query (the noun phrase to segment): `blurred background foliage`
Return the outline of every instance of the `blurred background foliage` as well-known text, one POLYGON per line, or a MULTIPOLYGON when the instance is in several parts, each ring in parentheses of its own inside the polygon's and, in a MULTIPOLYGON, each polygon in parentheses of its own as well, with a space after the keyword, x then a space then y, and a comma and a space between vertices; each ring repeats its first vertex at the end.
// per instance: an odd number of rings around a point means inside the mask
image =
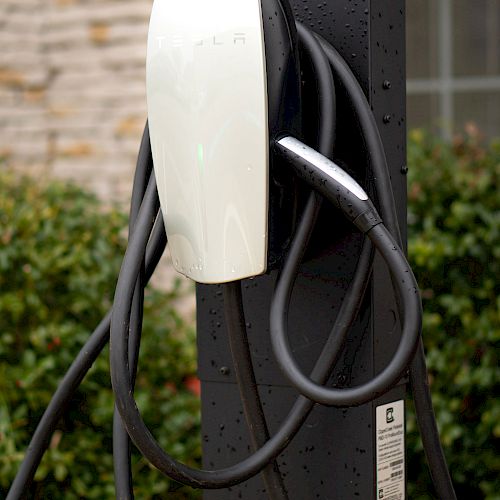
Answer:
MULTIPOLYGON (((424 332, 434 400, 443 441, 459 498, 500 500, 500 417, 498 351, 500 338, 498 281, 500 248, 498 179, 500 172, 500 143, 484 146, 474 133, 449 144, 415 130, 409 138, 409 251, 422 291, 425 312, 424 332)), ((94 197, 74 186, 58 182, 42 183, 4 171, 0 173, 0 408, 0 496, 4 495, 17 469, 33 430, 61 377, 97 323, 111 305, 112 294, 124 248, 125 217, 116 210, 104 210, 94 197)), ((176 314, 174 304, 181 294, 178 285, 168 291, 148 290, 139 375, 137 381, 137 398, 145 418, 162 445, 176 457, 193 465, 201 463, 199 401, 197 387, 195 333, 186 321, 176 314)), ((107 352, 103 353, 74 397, 53 438, 36 477, 32 498, 114 498, 111 449, 112 398, 107 352)), ((408 447, 409 499, 433 499, 431 486, 411 407, 408 416, 408 447)), ((138 455, 133 454, 136 498, 162 498, 172 488, 171 498, 194 498, 200 495, 185 488, 177 489, 138 455)))
MULTIPOLYGON (((409 254, 422 292, 424 311, 424 336, 434 402, 446 454, 459 499, 500 499, 500 378, 499 362, 500 328, 499 308, 500 246, 500 204, 499 187, 500 165, 500 142, 483 146, 474 128, 468 136, 456 138, 453 143, 447 144, 417 130, 410 134, 408 154, 409 172, 409 254)), ((408 420, 409 496, 412 500, 434 498, 426 492, 432 491, 413 414, 411 412, 408 420)))
MULTIPOLYGON (((33 431, 60 379, 92 331, 111 305, 117 275, 125 247, 124 232, 127 218, 116 210, 104 210, 96 198, 74 186, 55 181, 44 183, 3 171, 0 175, 0 497, 4 497, 18 467, 33 431)), ((146 297, 144 329, 136 396, 145 419, 154 431, 161 444, 176 457, 193 465, 199 463, 201 453, 199 433, 199 398, 197 393, 195 332, 185 320, 176 314, 173 303, 180 295, 179 286, 167 292, 149 289, 146 297)), ((36 476, 33 498, 68 499, 77 498, 114 499, 112 455, 112 401, 107 348, 99 358, 73 399, 53 438, 36 476)), ((133 467, 137 498, 163 498, 170 487, 169 481, 135 453, 133 467)), ((191 493, 180 489, 171 498, 188 498, 191 493)))

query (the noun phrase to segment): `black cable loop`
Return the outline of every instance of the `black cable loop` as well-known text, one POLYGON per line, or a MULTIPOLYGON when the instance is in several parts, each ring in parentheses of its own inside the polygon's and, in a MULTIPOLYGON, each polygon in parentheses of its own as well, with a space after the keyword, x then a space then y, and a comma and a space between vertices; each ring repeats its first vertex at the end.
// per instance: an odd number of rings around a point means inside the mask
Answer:
MULTIPOLYGON (((123 376, 114 375, 113 382, 118 399, 123 398, 121 402, 123 406, 120 410, 129 430, 136 444, 152 463, 169 476, 182 483, 197 487, 218 488, 235 484, 245 479, 237 476, 244 474, 250 477, 255 473, 254 469, 245 470, 249 464, 260 468, 264 465, 273 457, 263 452, 270 449, 274 456, 280 452, 298 430, 301 424, 307 415, 300 415, 300 421, 294 415, 293 432, 282 433, 282 442, 273 438, 255 455, 231 468, 220 471, 198 471, 187 468, 173 459, 163 452, 147 429, 126 388, 120 386, 123 376), (260 456, 260 462, 253 459, 260 456)), ((322 65, 317 78, 323 88, 321 94, 333 104, 333 81, 326 59, 314 37, 310 35, 303 40, 304 46, 308 47, 311 52, 311 59, 322 65)), ((320 199, 316 194, 312 194, 309 202, 310 212, 306 212, 313 220, 304 215, 299 226, 308 229, 303 234, 307 241, 297 241, 302 247, 306 247, 320 204, 320 199)), ((326 152, 331 150, 331 135, 334 129, 333 118, 325 123, 332 123, 331 129, 326 132, 320 128, 321 148, 326 152)), ((114 358, 117 363, 122 371, 124 358, 114 357, 112 352, 112 368, 114 358)), ((117 289, 127 289, 126 285, 119 282, 117 289)), ((126 316, 121 316, 121 321, 116 320, 119 325, 126 320, 126 316)), ((308 404, 303 406, 309 412, 312 406, 308 404)), ((332 113, 328 105, 324 114, 332 113)), ((127 308, 126 299, 123 299, 123 308, 127 308)), ((342 317, 346 325, 352 322, 342 317)), ((127 267, 125 259, 122 268, 127 267)), ((112 339, 114 338, 112 328, 112 339)))
MULTIPOLYGON (((110 317, 109 312, 82 350, 61 383, 36 430, 22 465, 9 492, 8 500, 20 498, 30 484, 64 407, 107 342, 110 317)), ((319 381, 327 379, 337 359, 345 337, 359 310, 371 269, 372 256, 369 247, 363 248, 355 276, 343 302, 333 330, 337 331, 337 336, 330 335, 329 350, 325 348, 311 376, 319 381)), ((299 397, 279 430, 263 448, 227 473, 228 480, 224 483, 224 476, 219 482, 219 487, 230 486, 241 482, 253 476, 284 449, 300 428, 315 404, 305 398, 299 397)), ((146 281, 148 281, 167 243, 160 212, 146 254, 146 281)), ((301 236, 299 232, 294 243, 296 247, 301 247, 301 236)), ((319 88, 327 89, 328 84, 319 78, 319 88)), ((317 53, 310 57, 322 58, 317 52, 317 44, 312 49, 317 53)), ((323 90, 319 95, 328 100, 328 92, 323 90)), ((298 226, 306 231, 306 223, 298 226)), ((328 107, 324 107, 326 113, 330 112, 328 107)))
MULTIPOLYGON (((291 274, 287 263, 275 291, 271 305, 271 340, 274 353, 282 372, 291 384, 303 395, 315 402, 325 405, 344 407, 355 406, 374 400, 396 385, 413 357, 420 334, 421 324, 421 308, 417 285, 408 263, 385 227, 381 223, 368 231, 367 235, 386 262, 397 286, 397 291, 402 299, 405 313, 402 338, 393 359, 381 372, 368 382, 359 386, 341 389, 325 387, 312 381, 303 374, 294 357, 287 336, 287 324, 289 304, 296 275, 291 274)), ((336 197, 336 192, 332 191, 332 198, 336 197)))
MULTIPOLYGON (((374 176, 374 181, 378 199, 380 203, 380 212, 390 232, 398 243, 399 247, 403 248, 395 206, 389 171, 382 141, 370 106, 359 83, 347 64, 337 51, 319 35, 315 34, 329 60, 335 76, 338 81, 347 91, 346 93, 351 102, 360 126, 370 158, 374 176)), ((456 500, 456 496, 444 453, 439 436, 428 379, 423 341, 420 339, 414 358, 410 366, 410 379, 416 411, 417 420, 431 476, 439 498, 443 500, 456 500)), ((401 309, 397 300, 401 315, 401 309)))
MULTIPOLYGON (((170 476, 184 483, 196 487, 219 488, 234 485, 249 478, 258 472, 278 454, 282 451, 304 422, 314 404, 302 396, 297 400, 279 431, 258 451, 235 466, 219 471, 196 471, 184 466, 153 446, 149 449, 147 454, 162 471, 172 472, 170 476)), ((61 383, 43 417, 32 439, 28 452, 8 495, 7 500, 21 498, 33 476, 64 406, 78 386, 86 373, 106 343, 110 313, 103 320, 80 353, 61 383)), ((369 244, 365 242, 360 257, 355 275, 337 318, 335 326, 325 346, 311 375, 311 379, 319 383, 325 383, 338 357, 346 334, 358 312, 367 286, 373 255, 369 244)), ((160 214, 154 227, 154 235, 146 252, 140 248, 145 249, 149 236, 148 231, 135 231, 129 247, 135 248, 130 254, 139 253, 149 261, 146 270, 146 280, 149 279, 166 242, 160 214)), ((301 222, 289 254, 290 260, 295 254, 296 272, 312 229, 303 220, 308 220, 307 215, 301 222)), ((157 207, 156 193, 150 185, 139 214, 139 220, 151 230, 156 211, 150 207, 157 207)), ((129 380, 127 345, 125 344, 119 354, 126 369, 121 375, 123 380, 129 380)), ((135 268, 127 278, 131 291, 140 271, 140 268, 135 268)), ((130 311, 132 297, 121 297, 120 306, 130 311), (125 303, 130 299, 129 306, 125 303)), ((324 40, 320 40, 322 47, 332 64, 330 49, 334 50, 324 40)), ((148 438, 154 440, 145 427, 145 439, 149 446, 148 438)), ((309 220, 315 219, 317 212, 310 210, 309 220)), ((120 317, 121 312, 113 310, 113 316, 120 317)), ((445 500, 455 497, 442 495, 445 500)), ((127 263, 133 259, 129 256, 127 263)), ((380 211, 384 214, 383 206, 380 211)))
MULTIPOLYGON (((284 448, 301 426, 314 404, 301 396, 297 401, 279 430, 263 447, 243 461, 228 468, 216 471, 202 471, 190 468, 174 459, 162 450, 142 420, 131 394, 129 382, 125 376, 127 372, 127 338, 122 335, 121 328, 126 326, 126 319, 132 298, 132 291, 126 286, 127 282, 133 282, 138 269, 131 260, 129 267, 127 260, 139 250, 144 242, 135 237, 136 233, 130 243, 120 275, 113 311, 113 319, 111 331, 112 347, 111 351, 112 379, 119 409, 129 433, 137 446, 146 458, 161 471, 178 482, 192 486, 210 489, 232 486, 250 478, 258 472, 284 448)), ((362 300, 363 292, 366 288, 371 267, 371 253, 364 251, 356 273, 358 278, 351 283, 351 292, 343 304, 336 322, 341 335, 331 335, 329 347, 335 346, 339 348, 343 345, 343 337, 354 321, 362 300)), ((324 349, 313 372, 313 377, 324 380, 329 376, 334 362, 338 359, 339 351, 324 349)), ((307 237, 308 228, 304 226, 304 235, 307 237)), ((296 242, 303 235, 296 235, 296 242)))

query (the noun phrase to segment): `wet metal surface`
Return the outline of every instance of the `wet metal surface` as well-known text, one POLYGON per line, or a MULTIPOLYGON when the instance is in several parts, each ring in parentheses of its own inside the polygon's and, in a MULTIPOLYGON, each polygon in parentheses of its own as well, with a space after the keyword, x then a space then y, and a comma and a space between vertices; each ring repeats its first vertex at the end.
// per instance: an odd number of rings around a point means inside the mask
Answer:
MULTIPOLYGON (((354 70, 370 100, 386 148, 402 229, 406 218, 405 158, 404 59, 404 11, 401 0, 342 0, 318 2, 295 0, 293 4, 295 15, 334 44, 354 70), (385 115, 392 117, 385 124, 385 115)), ((354 409, 315 408, 303 428, 278 460, 291 499, 374 499, 374 405, 368 404, 354 409)), ((305 371, 310 371, 332 326, 357 260, 360 240, 337 211, 325 209, 322 214, 310 249, 298 277, 292 299, 289 325, 291 342, 297 358, 305 371)), ((218 286, 198 285, 197 289, 198 321, 199 372, 202 382, 204 464, 208 469, 229 465, 249 454, 246 426, 235 383, 223 316, 222 291, 218 286)), ((343 355, 329 383, 340 386, 356 385, 371 378, 387 361, 397 344, 399 332, 389 277, 382 264, 376 261, 373 285, 367 294, 364 307, 350 335, 343 355)), ((275 430, 290 408, 297 394, 283 378, 273 357, 269 340, 269 304, 276 277, 274 273, 245 281, 243 290, 247 325, 255 369, 271 433, 275 430)), ((357 129, 343 95, 343 90, 338 89, 340 123, 335 156, 347 165, 349 171, 365 188, 372 175, 365 171, 366 160, 357 129)), ((205 492, 204 499, 266 499, 261 478, 255 478, 229 490, 205 492)), ((399 386, 377 403, 400 399, 404 393, 404 386, 399 386)))

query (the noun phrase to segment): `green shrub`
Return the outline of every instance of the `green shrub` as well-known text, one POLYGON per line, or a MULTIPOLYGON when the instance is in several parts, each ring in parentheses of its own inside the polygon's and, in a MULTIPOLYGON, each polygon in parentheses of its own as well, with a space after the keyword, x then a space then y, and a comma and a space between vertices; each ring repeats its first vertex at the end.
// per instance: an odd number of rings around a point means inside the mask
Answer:
MULTIPOLYGON (((500 377, 498 353, 500 338, 499 305, 500 212, 499 207, 500 143, 484 148, 473 135, 456 141, 450 145, 426 135, 416 130, 409 139, 409 252, 423 296, 424 314, 424 337, 430 373, 431 386, 443 443, 459 498, 500 500, 500 402, 498 398, 500 377)), ((411 487, 409 497, 413 499, 432 498, 428 492, 432 490, 426 470, 413 414, 409 414, 408 422, 409 468, 411 487)))
MULTIPOLYGON (((127 219, 116 210, 104 211, 95 198, 76 187, 58 182, 41 183, 0 171, 0 498, 4 496, 18 468, 32 433, 60 379, 87 338, 110 306, 125 242, 122 235, 127 219)), ((175 312, 172 302, 180 296, 178 286, 168 293, 149 289, 146 299, 146 312, 137 386, 137 398, 145 419, 163 446, 179 459, 196 466, 200 460, 199 398, 188 387, 196 372, 194 332, 175 312)), ((66 415, 61 421, 35 478, 33 498, 69 499, 76 498, 113 499, 114 494, 111 446, 113 400, 109 376, 108 353, 105 349, 70 404, 66 415)), ((134 452, 133 463, 136 498, 160 498, 170 488, 169 482, 138 454, 134 452)), ((182 488, 173 498, 189 498, 196 494, 182 488)))
MULTIPOLYGON (((498 179, 500 172, 500 144, 482 148, 472 136, 449 145, 418 132, 411 134, 409 146, 409 253, 424 296, 424 335, 434 399, 443 442, 459 498, 500 500, 500 419, 498 349, 500 338, 498 285, 500 248, 498 179)), ((31 434, 62 374, 109 306, 124 246, 121 235, 126 219, 115 211, 103 213, 95 199, 77 188, 57 183, 42 185, 4 173, 0 175, 0 405, 0 494, 4 494, 16 471, 31 434)), ((194 332, 176 315, 171 302, 180 294, 176 287, 170 293, 148 292, 137 396, 145 418, 164 447, 193 465, 200 462, 198 399, 186 387, 195 375, 194 332)), ((111 450, 112 394, 110 388, 107 355, 105 351, 71 403, 67 416, 61 422, 36 477, 36 498, 114 498, 111 450)), ((429 499, 432 491, 412 410, 408 414, 409 499, 429 499)), ((154 498, 163 495, 170 487, 168 482, 137 454, 133 455, 136 498, 154 498)), ((178 491, 178 499, 196 495, 185 489, 178 491)))

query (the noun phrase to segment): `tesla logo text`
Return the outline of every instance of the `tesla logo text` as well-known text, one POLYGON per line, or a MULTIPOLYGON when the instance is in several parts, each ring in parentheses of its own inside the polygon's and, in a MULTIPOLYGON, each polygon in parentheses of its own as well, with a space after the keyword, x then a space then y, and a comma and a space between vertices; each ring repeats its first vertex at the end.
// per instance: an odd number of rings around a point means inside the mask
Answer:
POLYGON ((207 47, 226 46, 230 45, 237 46, 246 44, 247 38, 246 33, 240 32, 235 32, 235 33, 216 35, 208 37, 200 37, 188 38, 181 36, 157 36, 156 39, 159 49, 166 48, 181 48, 186 46, 203 47, 207 47))

